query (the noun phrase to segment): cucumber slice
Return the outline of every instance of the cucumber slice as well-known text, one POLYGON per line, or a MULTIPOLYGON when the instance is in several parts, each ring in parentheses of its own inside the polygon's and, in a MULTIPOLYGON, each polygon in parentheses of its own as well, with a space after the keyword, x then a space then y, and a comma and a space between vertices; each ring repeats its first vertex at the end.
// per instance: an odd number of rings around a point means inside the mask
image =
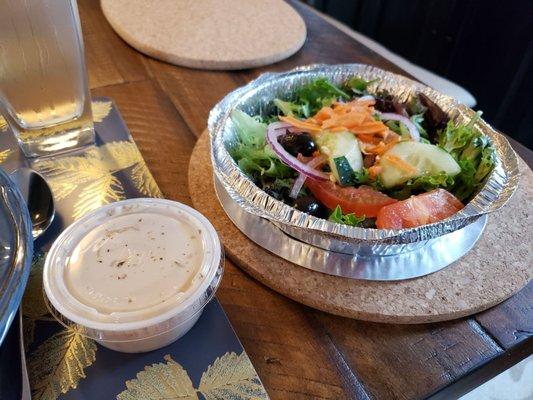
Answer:
POLYGON ((345 132, 332 133, 326 132, 315 135, 315 141, 319 147, 321 153, 328 157, 328 163, 333 174, 339 184, 344 185, 349 185, 353 184, 354 177, 354 173, 362 170, 363 166, 363 161, 358 142, 354 135, 347 131, 345 132))
POLYGON ((460 167, 453 157, 447 152, 441 148, 431 144, 409 141, 405 141, 397 144, 381 156, 379 164, 382 168, 379 177, 384 187, 389 188, 400 185, 406 182, 410 179, 425 175, 431 175, 443 172, 451 176, 455 176, 461 171, 460 167))

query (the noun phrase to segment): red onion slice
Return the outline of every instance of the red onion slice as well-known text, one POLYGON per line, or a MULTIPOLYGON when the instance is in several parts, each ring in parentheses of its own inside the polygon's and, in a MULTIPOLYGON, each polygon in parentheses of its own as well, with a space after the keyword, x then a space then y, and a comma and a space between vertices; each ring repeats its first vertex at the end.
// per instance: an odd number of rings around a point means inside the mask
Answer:
POLYGON ((304 184, 307 177, 303 173, 299 173, 298 176, 293 185, 290 192, 289 197, 296 199, 300 191, 304 184))
POLYGON ((420 134, 418 130, 411 120, 404 116, 398 114, 392 113, 380 113, 381 120, 391 120, 398 121, 402 123, 406 126, 409 131, 411 138, 415 141, 420 142, 420 134))
POLYGON ((317 180, 328 180, 330 175, 312 168, 300 161, 285 150, 277 139, 286 133, 287 129, 290 125, 282 122, 275 122, 268 125, 267 132, 267 142, 269 143, 273 150, 280 159, 289 166, 297 171, 317 180))
MULTIPOLYGON (((292 187, 289 196, 294 199, 296 199, 300 191, 304 184, 307 177, 304 173, 299 173, 299 174, 292 187)), ((316 168, 323 164, 327 159, 323 154, 319 156, 314 158, 309 161, 306 165, 309 167, 316 168)))

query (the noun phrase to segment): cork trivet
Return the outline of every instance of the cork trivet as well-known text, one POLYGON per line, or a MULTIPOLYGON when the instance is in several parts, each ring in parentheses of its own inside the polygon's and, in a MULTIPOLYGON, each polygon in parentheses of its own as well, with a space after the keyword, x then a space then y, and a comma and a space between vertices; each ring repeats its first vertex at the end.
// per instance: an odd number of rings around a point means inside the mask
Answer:
POLYGON ((290 298, 307 305, 333 314, 370 321, 390 323, 426 323, 454 319, 482 311, 499 303, 513 295, 527 284, 533 273, 532 231, 533 173, 524 162, 520 160, 521 179, 517 191, 506 207, 490 215, 485 231, 473 249, 457 262, 433 274, 405 281, 385 282, 356 280, 327 275, 298 266, 284 260, 256 245, 238 230, 226 215, 219 203, 214 191, 208 137, 205 132, 197 143, 192 155, 189 171, 189 188, 194 206, 212 222, 219 234, 230 259, 249 274, 269 287, 290 298))
POLYGON ((113 28, 125 41, 138 50, 148 55, 174 64, 201 69, 240 69, 256 67, 277 62, 291 56, 301 48, 306 39, 306 27, 304 21, 296 11, 282 0, 111 0, 101 0, 101 5, 105 16, 113 28))

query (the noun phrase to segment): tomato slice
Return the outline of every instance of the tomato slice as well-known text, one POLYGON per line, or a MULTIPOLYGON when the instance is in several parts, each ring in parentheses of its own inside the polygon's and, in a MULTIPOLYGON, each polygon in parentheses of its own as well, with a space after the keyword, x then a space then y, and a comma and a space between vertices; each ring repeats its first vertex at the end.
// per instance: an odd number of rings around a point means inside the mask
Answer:
POLYGON ((444 189, 435 189, 435 190, 412 197, 394 204, 383 207, 378 213, 376 223, 377 228, 384 229, 398 229, 414 227, 432 223, 445 219, 456 213, 464 207, 462 203, 453 195, 444 189))
POLYGON ((306 185, 313 195, 329 209, 334 210, 339 205, 344 213, 353 213, 358 216, 376 217, 380 209, 384 206, 398 202, 396 200, 368 186, 361 186, 357 188, 351 187, 343 187, 331 181, 319 181, 311 179, 306 179, 306 185))

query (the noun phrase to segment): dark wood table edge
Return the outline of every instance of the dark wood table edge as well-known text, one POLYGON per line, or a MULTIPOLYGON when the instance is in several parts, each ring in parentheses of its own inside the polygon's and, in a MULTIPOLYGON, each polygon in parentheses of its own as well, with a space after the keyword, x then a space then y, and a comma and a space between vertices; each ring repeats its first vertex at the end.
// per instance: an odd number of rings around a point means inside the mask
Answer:
POLYGON ((428 400, 443 400, 456 399, 475 389, 533 354, 533 336, 528 337, 506 351, 503 351, 468 372, 452 383, 439 389, 427 397, 428 400))

